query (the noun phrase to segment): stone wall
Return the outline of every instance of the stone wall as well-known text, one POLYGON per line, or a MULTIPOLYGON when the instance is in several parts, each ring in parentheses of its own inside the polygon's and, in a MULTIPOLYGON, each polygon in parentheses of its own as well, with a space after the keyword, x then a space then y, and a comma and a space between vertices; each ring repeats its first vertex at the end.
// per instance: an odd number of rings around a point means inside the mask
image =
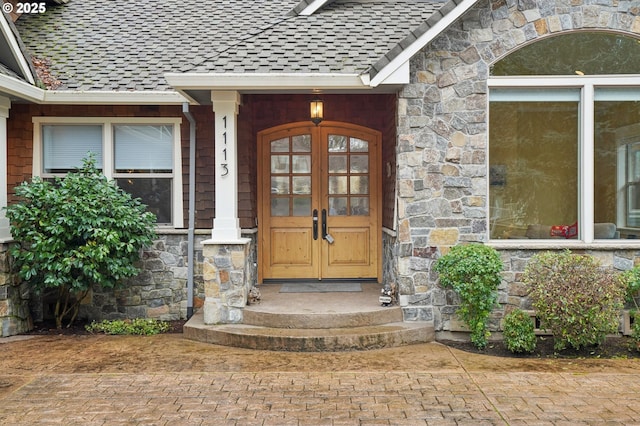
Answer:
MULTIPOLYGON (((93 320, 135 318, 154 318, 162 320, 172 320, 185 319, 187 315, 187 282, 188 236, 185 230, 158 232, 158 238, 150 249, 144 250, 139 266, 143 271, 136 277, 129 279, 123 288, 115 290, 94 289, 82 306, 78 317, 93 320)), ((195 236, 194 271, 194 305, 196 309, 202 306, 204 299, 204 290, 202 276, 202 241, 210 237, 210 230, 198 232, 195 236)))
MULTIPOLYGON (((487 242, 487 196, 488 188, 487 165, 487 81, 491 64, 512 51, 543 36, 586 28, 609 29, 637 36, 640 32, 639 9, 630 2, 548 1, 507 1, 481 1, 411 60, 411 82, 402 89, 398 101, 397 183, 398 195, 397 278, 406 319, 434 319, 437 331, 451 329, 456 302, 455 295, 439 287, 432 271, 433 262, 452 246, 466 242, 487 242)), ((528 258, 536 250, 512 251, 501 252, 509 268, 500 296, 501 308, 497 309, 493 321, 495 327, 507 306, 524 304, 517 278, 528 258)), ((620 268, 636 263, 636 250, 600 251, 594 246, 592 252, 620 268)))
POLYGON ((8 253, 9 243, 0 243, 0 337, 5 337, 25 332, 32 328, 31 317, 29 313, 29 292, 25 285, 16 280, 10 269, 10 259, 8 253))
MULTIPOLYGON (((490 322, 490 330, 495 331, 501 330, 501 321, 505 315, 514 309, 532 310, 531 302, 527 296, 529 290, 521 281, 521 277, 527 264, 533 255, 540 251, 533 249, 500 249, 499 251, 504 265, 503 282, 498 291, 498 306, 491 315, 490 322)), ((628 249, 588 249, 575 251, 593 256, 599 260, 603 266, 610 267, 614 270, 621 271, 630 269, 640 264, 640 250, 628 249)), ((460 324, 454 316, 456 296, 448 291, 447 303, 436 307, 436 311, 439 312, 439 319, 442 325, 441 330, 460 331, 460 324)))
MULTIPOLYGON (((139 265, 142 270, 139 275, 128 280, 125 286, 116 290, 94 288, 82 303, 78 318, 88 320, 150 318, 162 320, 178 320, 187 318, 188 235, 186 230, 158 231, 158 238, 151 247, 143 252, 139 265)), ((52 318, 55 299, 31 294, 26 284, 16 284, 9 270, 8 244, 0 244, 0 332, 0 338, 25 332, 33 328, 33 321, 38 322, 52 318)), ((243 250, 241 264, 237 269, 243 271, 241 277, 235 272, 230 273, 223 285, 231 287, 232 282, 242 283, 243 290, 240 298, 231 302, 236 305, 241 314, 236 313, 231 316, 242 319, 241 311, 247 299, 248 289, 257 283, 257 257, 255 239, 255 234, 249 232, 245 237, 251 241, 243 250)), ((205 301, 205 289, 203 275, 204 256, 202 242, 210 238, 211 230, 198 230, 195 235, 194 270, 194 310, 202 309, 205 301)), ((236 258, 230 254, 230 259, 236 258)))
MULTIPOLYGON (((138 265, 142 270, 138 276, 128 279, 125 285, 118 289, 102 289, 96 286, 84 300, 80 308, 78 318, 86 320, 153 318, 161 320, 178 320, 187 318, 187 280, 188 238, 186 230, 157 231, 158 237, 152 247, 143 251, 141 260, 138 265)), ((194 309, 202 308, 204 300, 204 289, 202 277, 202 241, 210 237, 210 230, 196 231, 194 249, 194 309)), ((29 305, 26 313, 30 321, 39 322, 53 317, 55 298, 44 295, 30 295, 26 286, 23 293, 29 305)))

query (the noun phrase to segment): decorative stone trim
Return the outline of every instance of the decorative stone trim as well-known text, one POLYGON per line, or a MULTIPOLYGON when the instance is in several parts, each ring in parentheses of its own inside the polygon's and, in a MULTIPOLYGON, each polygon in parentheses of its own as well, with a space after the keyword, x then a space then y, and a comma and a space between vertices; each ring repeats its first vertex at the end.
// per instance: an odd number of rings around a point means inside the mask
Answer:
POLYGON ((249 291, 253 284, 252 275, 251 248, 250 239, 246 239, 246 241, 232 244, 204 243, 203 248, 203 275, 205 295, 204 310, 204 324, 243 323, 243 310, 247 303, 249 291))

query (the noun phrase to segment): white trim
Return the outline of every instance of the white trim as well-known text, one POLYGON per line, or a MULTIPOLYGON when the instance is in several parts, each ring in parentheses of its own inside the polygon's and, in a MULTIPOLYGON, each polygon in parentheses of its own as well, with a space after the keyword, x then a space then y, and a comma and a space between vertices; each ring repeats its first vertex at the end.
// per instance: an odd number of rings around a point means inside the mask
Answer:
POLYGON ((45 90, 31 85, 13 77, 0 74, 0 91, 5 92, 10 95, 40 104, 69 104, 78 105, 82 104, 89 105, 93 104, 106 105, 180 105, 187 101, 194 102, 178 92, 172 91, 81 91, 45 90))
POLYGON ((163 76, 172 87, 183 89, 198 90, 234 90, 238 91, 249 90, 284 90, 307 89, 358 89, 365 90, 371 88, 362 81, 359 74, 303 73, 168 73, 163 76))
POLYGON ((83 117, 39 116, 35 116, 31 118, 33 123, 76 124, 177 124, 181 124, 183 118, 170 116, 166 117, 115 117, 111 116, 99 117, 95 116, 87 117, 83 117))
MULTIPOLYGON (((371 80, 370 85, 373 87, 383 84, 388 84, 387 79, 389 78, 406 63, 417 53, 444 31, 460 17, 476 4, 478 0, 464 0, 457 5, 446 15, 440 19, 414 42, 394 58, 377 73, 371 80)), ((441 13, 437 10, 434 14, 441 13)))
MULTIPOLYGON (((541 248, 551 245, 568 248, 581 247, 588 245, 595 247, 607 247, 613 244, 602 240, 595 240, 593 225, 595 221, 595 133, 594 125, 595 119, 595 105, 598 88, 617 87, 632 87, 636 90, 640 85, 640 75, 604 75, 602 76, 536 76, 492 77, 487 80, 488 89, 535 89, 540 90, 540 100, 548 100, 544 93, 545 89, 554 89, 571 88, 580 89, 579 145, 579 161, 578 206, 579 240, 565 241, 554 240, 550 242, 537 240, 529 242, 525 239, 521 239, 510 242, 500 239, 490 239, 491 245, 506 248, 514 247, 541 248)), ((620 100, 626 100, 638 99, 635 91, 633 96, 620 91, 620 100)), ((637 246, 639 242, 621 240, 617 239, 615 245, 620 243, 637 246)), ((610 94, 606 100, 619 100, 614 94, 610 94)), ((491 90, 487 102, 491 102, 491 90)), ((618 202, 617 211, 620 206, 618 202)))
POLYGON ((7 217, 4 209, 8 204, 7 181, 8 177, 7 172, 7 120, 9 116, 9 111, 11 107, 10 99, 4 97, 0 97, 0 242, 6 242, 12 240, 10 229, 10 223, 7 217))
POLYGON ((9 44, 10 49, 18 63, 22 72, 24 78, 28 80, 28 83, 35 84, 35 80, 30 67, 28 63, 19 46, 18 42, 10 28, 8 23, 4 14, 2 14, 2 19, 0 19, 0 30, 9 44))
POLYGON ((146 104, 154 105, 165 104, 182 104, 188 100, 178 92, 168 91, 62 91, 48 90, 44 92, 42 103, 53 104, 133 104, 137 105, 146 104))
POLYGON ((23 99, 34 102, 41 103, 44 98, 44 90, 29 84, 13 77, 5 75, 0 75, 0 91, 5 92, 10 95, 22 98, 23 99))
POLYGON ((332 0, 314 0, 304 9, 298 14, 301 15, 307 16, 311 15, 328 3, 332 0))
POLYGON ((174 141, 173 145, 174 169, 171 177, 173 181, 172 188, 172 213, 173 227, 180 228, 184 227, 183 217, 182 157, 181 152, 181 133, 180 126, 183 119, 176 117, 45 117, 40 116, 31 118, 34 125, 33 136, 33 157, 32 176, 42 176, 42 142, 41 125, 46 124, 102 124, 103 132, 103 173, 110 179, 114 178, 113 164, 113 126, 120 124, 152 125, 157 124, 174 125, 174 141))
POLYGON ((393 84, 400 84, 405 85, 410 83, 410 63, 411 62, 407 61, 402 64, 381 83, 386 85, 393 84))
POLYGON ((8 118, 9 116, 9 112, 11 108, 11 101, 8 97, 0 96, 0 118, 8 118))
POLYGON ((488 88, 516 88, 521 87, 525 88, 564 87, 582 87, 586 85, 592 85, 596 87, 614 86, 623 87, 640 86, 640 75, 606 75, 602 76, 538 76, 516 77, 490 77, 487 81, 488 88))
POLYGON ((588 84, 583 87, 580 111, 579 126, 580 143, 578 147, 580 160, 579 169, 579 177, 578 200, 579 204, 578 215, 579 232, 581 232, 583 242, 589 244, 594 242, 594 226, 593 228, 595 213, 595 155, 594 104, 594 85, 588 84))

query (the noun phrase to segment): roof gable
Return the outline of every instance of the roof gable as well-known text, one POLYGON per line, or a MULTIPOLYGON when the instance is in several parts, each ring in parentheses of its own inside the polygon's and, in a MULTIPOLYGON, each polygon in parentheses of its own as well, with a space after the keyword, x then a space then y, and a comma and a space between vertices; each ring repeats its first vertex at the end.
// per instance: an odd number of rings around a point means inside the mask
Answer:
POLYGON ((28 59, 28 55, 24 54, 22 42, 12 22, 3 11, 0 17, 0 62, 3 66, 4 70, 3 74, 12 76, 28 82, 35 85, 33 69, 28 59))

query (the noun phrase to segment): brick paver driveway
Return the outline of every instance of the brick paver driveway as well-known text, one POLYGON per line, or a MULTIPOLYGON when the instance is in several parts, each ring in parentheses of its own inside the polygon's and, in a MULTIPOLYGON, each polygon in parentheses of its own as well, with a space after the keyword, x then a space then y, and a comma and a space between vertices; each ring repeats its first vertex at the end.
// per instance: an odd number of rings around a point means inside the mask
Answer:
POLYGON ((178 334, 148 337, 78 336, 43 336, 26 339, 12 338, 0 340, 0 425, 65 424, 70 425, 439 425, 640 425, 640 360, 527 360, 474 355, 451 349, 436 343, 364 352, 334 353, 283 353, 228 348, 185 340, 178 334))

